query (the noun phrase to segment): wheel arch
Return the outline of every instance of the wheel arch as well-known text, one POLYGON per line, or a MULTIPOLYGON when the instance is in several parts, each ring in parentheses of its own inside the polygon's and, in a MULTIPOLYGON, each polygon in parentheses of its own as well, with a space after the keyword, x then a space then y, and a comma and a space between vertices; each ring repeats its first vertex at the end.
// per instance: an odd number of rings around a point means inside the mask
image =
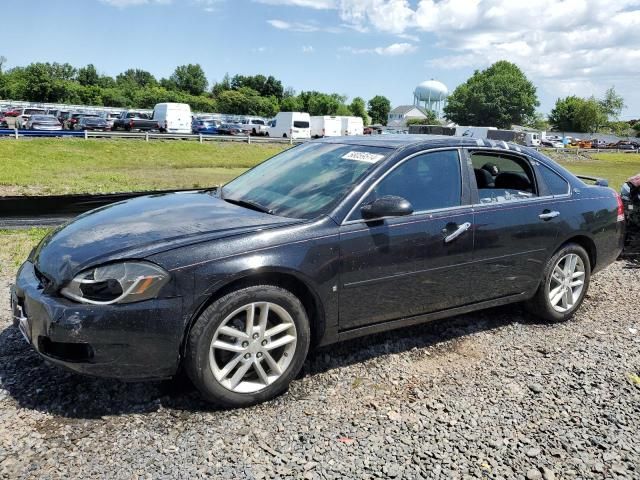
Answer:
POLYGON ((568 236, 568 237, 558 245, 554 252, 556 252, 565 245, 570 243, 574 243, 580 245, 586 251, 589 256, 590 268, 592 272, 596 269, 597 259, 597 249, 596 245, 594 241, 589 235, 582 233, 568 236))
POLYGON ((205 300, 195 309, 188 322, 181 345, 181 354, 184 355, 187 341, 191 329, 204 310, 215 301, 233 291, 252 286, 261 285, 271 285, 283 288, 291 293, 301 301, 309 319, 311 334, 311 346, 317 345, 323 337, 326 329, 326 319, 324 307, 321 299, 316 290, 311 286, 309 282, 296 272, 283 269, 269 269, 265 270, 245 272, 231 278, 226 281, 215 286, 213 290, 209 292, 205 300))

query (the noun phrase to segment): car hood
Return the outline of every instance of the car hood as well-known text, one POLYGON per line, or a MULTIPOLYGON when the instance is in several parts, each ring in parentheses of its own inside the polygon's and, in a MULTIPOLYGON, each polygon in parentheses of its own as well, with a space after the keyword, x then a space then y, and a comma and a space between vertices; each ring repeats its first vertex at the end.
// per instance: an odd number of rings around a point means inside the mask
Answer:
POLYGON ((120 259, 139 259, 157 253, 193 243, 227 237, 301 222, 301 220, 275 216, 227 203, 210 192, 199 191, 150 195, 136 198, 99 208, 84 214, 57 229, 45 238, 32 253, 31 259, 38 271, 58 288, 70 281, 77 273, 91 266, 120 259))

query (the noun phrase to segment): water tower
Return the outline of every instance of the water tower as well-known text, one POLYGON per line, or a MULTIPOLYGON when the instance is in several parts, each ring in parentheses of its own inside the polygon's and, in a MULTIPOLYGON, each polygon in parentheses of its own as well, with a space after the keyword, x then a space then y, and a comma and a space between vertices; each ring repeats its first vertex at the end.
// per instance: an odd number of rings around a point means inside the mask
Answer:
POLYGON ((441 113, 446 101, 449 92, 447 86, 436 80, 432 79, 419 84, 414 91, 414 105, 422 107, 426 109, 434 111, 439 118, 441 117, 441 113))

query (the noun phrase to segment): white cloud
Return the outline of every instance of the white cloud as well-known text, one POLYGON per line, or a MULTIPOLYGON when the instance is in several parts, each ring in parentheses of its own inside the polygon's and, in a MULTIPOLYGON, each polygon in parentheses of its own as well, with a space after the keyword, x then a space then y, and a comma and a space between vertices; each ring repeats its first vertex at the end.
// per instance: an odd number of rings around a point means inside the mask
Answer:
POLYGON ((305 7, 320 10, 328 9, 332 9, 336 7, 336 2, 332 0, 254 0, 255 2, 260 3, 272 5, 294 6, 305 7))
POLYGON ((340 29, 332 27, 321 27, 315 24, 298 22, 290 22, 278 19, 272 19, 267 21, 271 26, 277 29, 290 31, 307 33, 323 31, 329 33, 338 33, 340 29))
POLYGON ((385 47, 365 48, 342 47, 340 50, 354 54, 377 54, 383 56, 395 56, 409 54, 417 50, 417 46, 407 43, 395 43, 385 47))
POLYGON ((294 31, 301 32, 314 32, 319 30, 319 27, 312 25, 297 22, 293 23, 288 22, 281 20, 276 19, 272 19, 267 21, 270 25, 277 29, 294 31))
POLYGON ((211 13, 216 11, 217 9, 217 5, 223 2, 225 0, 193 0, 193 2, 197 5, 201 6, 205 12, 211 13))
POLYGON ((302 53, 313 53, 314 51, 314 47, 310 45, 308 46, 302 46, 302 53))
MULTIPOLYGON (((338 20, 344 27, 363 32, 370 31, 392 34, 415 44, 417 34, 427 33, 435 37, 429 51, 440 51, 439 57, 429 61, 429 65, 441 68, 482 68, 497 60, 504 59, 517 63, 534 81, 550 91, 570 92, 582 95, 599 94, 610 85, 625 85, 633 95, 637 95, 633 87, 640 73, 640 0, 488 0, 317 0, 259 0, 280 5, 293 5, 335 10, 338 20)), ((374 49, 342 49, 351 53, 406 54, 403 47, 374 49)))
POLYGON ((122 8, 132 6, 136 6, 150 4, 167 4, 171 3, 171 0, 99 0, 103 3, 116 7, 122 8))

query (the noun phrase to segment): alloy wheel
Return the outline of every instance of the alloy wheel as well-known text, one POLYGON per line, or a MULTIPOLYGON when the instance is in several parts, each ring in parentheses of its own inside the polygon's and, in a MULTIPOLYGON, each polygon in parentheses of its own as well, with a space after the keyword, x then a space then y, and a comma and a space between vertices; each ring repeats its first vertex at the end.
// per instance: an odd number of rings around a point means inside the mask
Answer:
POLYGON ((570 253, 560 258, 554 267, 551 275, 549 279, 548 292, 548 298, 551 305, 554 310, 560 313, 564 313, 572 309, 575 304, 579 302, 584 288, 585 274, 585 267, 582 259, 578 254, 570 253))
POLYGON ((297 343, 297 331, 292 316, 282 307, 272 302, 256 302, 238 308, 224 319, 218 327, 212 339, 209 355, 210 367, 215 378, 222 386, 236 393, 252 393, 262 390, 280 378, 290 365, 293 359, 297 343))

